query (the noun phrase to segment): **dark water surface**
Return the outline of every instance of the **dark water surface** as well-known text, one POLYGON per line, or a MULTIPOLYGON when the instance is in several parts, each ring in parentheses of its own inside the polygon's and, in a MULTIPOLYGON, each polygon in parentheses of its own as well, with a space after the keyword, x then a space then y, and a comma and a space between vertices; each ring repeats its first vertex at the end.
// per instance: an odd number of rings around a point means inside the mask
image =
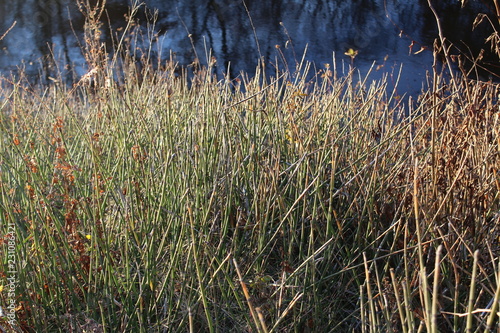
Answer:
MULTIPOLYGON (((289 66, 292 71, 307 49, 306 59, 314 62, 316 68, 322 68, 326 64, 332 64, 334 53, 338 70, 347 69, 352 59, 344 53, 350 49, 359 52, 352 62, 364 74, 376 61, 374 79, 385 73, 397 72, 403 63, 403 73, 399 90, 412 92, 420 89, 426 72, 432 64, 432 45, 437 34, 436 23, 427 6, 427 0, 278 0, 246 1, 246 8, 241 0, 194 0, 188 1, 146 0, 138 16, 145 37, 149 28, 159 37, 155 50, 160 50, 164 57, 168 57, 171 49, 180 64, 190 64, 197 56, 202 63, 206 63, 206 49, 210 49, 217 62, 217 70, 222 74, 229 66, 233 75, 237 75, 241 70, 253 73, 260 57, 270 66, 278 61, 280 67, 289 66), (156 10, 157 18, 154 25, 151 18, 156 10)), ((16 25, 0 43, 0 72, 5 75, 22 67, 29 75, 50 75, 45 65, 47 57, 56 57, 62 69, 72 67, 78 76, 86 72, 85 63, 81 50, 84 20, 74 0, 0 0, 0 36, 16 21, 16 25)), ((465 9, 461 9, 458 0, 434 1, 448 36, 457 41, 463 40, 473 47, 481 47, 485 32, 481 38, 471 33, 471 24, 477 12, 489 12, 485 1, 471 0, 465 9)), ((108 22, 117 30, 125 25, 124 15, 128 12, 129 1, 109 0, 106 5, 107 11, 103 30, 108 31, 108 22)))

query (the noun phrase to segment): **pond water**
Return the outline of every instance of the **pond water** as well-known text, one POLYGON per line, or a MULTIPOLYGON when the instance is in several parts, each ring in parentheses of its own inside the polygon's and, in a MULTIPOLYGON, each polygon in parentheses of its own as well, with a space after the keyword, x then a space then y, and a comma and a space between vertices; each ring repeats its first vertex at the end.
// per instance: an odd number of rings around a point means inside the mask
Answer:
MULTIPOLYGON (((365 74, 375 61, 374 79, 386 73, 397 73, 403 63, 403 72, 399 90, 411 92, 419 90, 432 63, 432 44, 437 35, 436 22, 428 8, 427 0, 262 0, 258 1, 226 0, 192 0, 188 1, 146 0, 137 17, 144 36, 151 30, 159 37, 154 49, 167 58, 171 50, 179 63, 187 65, 197 57, 206 64, 206 49, 216 60, 219 73, 230 71, 233 76, 242 71, 253 73, 260 58, 269 66, 278 63, 281 69, 288 65, 292 71, 305 54, 305 60, 312 61, 318 69, 336 60, 337 71, 346 70, 352 64, 365 74), (345 54, 350 48, 358 53, 354 59, 345 54)), ((42 70, 48 56, 56 58, 61 69, 71 68, 79 75, 85 74, 85 63, 81 50, 84 20, 74 0, 0 0, 0 37, 15 21, 16 24, 0 43, 0 72, 4 75, 22 68, 29 75, 50 75, 42 70)), ((492 11, 485 5, 488 1, 470 0, 466 7, 461 10, 459 0, 434 0, 448 37, 457 41, 463 40, 474 49, 482 46, 487 30, 471 33, 471 25, 477 13, 492 11)), ((125 24, 124 15, 128 13, 129 1, 107 0, 104 26, 106 31, 110 24, 118 33, 125 24)))

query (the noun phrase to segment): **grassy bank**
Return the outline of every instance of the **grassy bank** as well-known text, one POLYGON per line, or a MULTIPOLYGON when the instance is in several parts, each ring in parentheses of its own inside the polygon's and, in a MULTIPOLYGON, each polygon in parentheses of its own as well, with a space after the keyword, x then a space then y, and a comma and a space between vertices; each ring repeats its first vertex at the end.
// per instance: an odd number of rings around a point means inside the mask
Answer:
MULTIPOLYGON (((46 332, 379 332, 495 331, 499 329, 500 272, 498 259, 500 250, 500 123, 498 84, 455 78, 449 81, 435 72, 418 98, 401 97, 388 88, 387 80, 373 81, 354 72, 339 78, 329 67, 314 70, 304 63, 296 73, 259 68, 253 78, 243 74, 233 81, 214 77, 211 68, 194 67, 190 76, 170 61, 154 68, 146 58, 141 69, 132 62, 110 57, 100 48, 98 29, 88 29, 86 59, 92 71, 72 87, 59 83, 34 87, 21 78, 0 77, 0 194, 2 246, 0 301, 5 315, 9 302, 15 302, 16 325, 10 327, 7 316, 0 318, 0 326, 7 331, 46 332), (9 293, 9 281, 13 277, 18 280, 14 296, 9 293)), ((116 42, 116 54, 122 54, 122 40, 116 42)))
MULTIPOLYGON (((71 90, 63 85, 50 85, 41 90, 27 88, 21 83, 2 79, 0 125, 2 234, 7 234, 7 222, 15 225, 16 251, 19 285, 16 296, 18 324, 26 331, 139 331, 198 332, 251 331, 298 332, 341 331, 413 331, 424 325, 425 331, 496 327, 499 291, 499 122, 497 85, 467 81, 458 82, 454 91, 442 80, 433 91, 425 92, 407 107, 387 90, 385 81, 358 83, 353 74, 334 81, 327 67, 311 80, 306 80, 306 70, 294 76, 286 72, 277 79, 265 79, 262 73, 239 82, 217 81, 205 70, 197 71, 192 79, 175 74, 174 64, 142 76, 140 82, 132 71, 122 85, 110 84, 95 88, 81 83, 71 90)), ((8 271, 7 260, 2 261, 0 271, 8 271)))

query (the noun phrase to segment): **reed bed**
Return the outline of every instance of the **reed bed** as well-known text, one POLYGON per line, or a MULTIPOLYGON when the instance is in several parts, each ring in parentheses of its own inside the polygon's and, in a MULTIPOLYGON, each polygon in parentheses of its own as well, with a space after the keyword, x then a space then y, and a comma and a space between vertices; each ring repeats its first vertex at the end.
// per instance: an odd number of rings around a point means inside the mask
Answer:
MULTIPOLYGON (((8 233, 7 225, 15 225, 17 269, 16 325, 0 322, 5 331, 49 332, 373 332, 495 331, 499 329, 500 267, 500 174, 499 84, 433 75, 418 98, 404 98, 388 88, 387 77, 375 82, 353 70, 339 79, 329 66, 314 70, 304 62, 296 72, 259 66, 253 78, 242 74, 235 80, 217 78, 210 67, 195 67, 190 75, 170 60, 155 68, 147 61, 139 71, 132 61, 114 59, 105 67, 99 57, 92 77, 71 87, 61 83, 34 87, 21 78, 0 78, 0 196, 2 236, 8 233)), ((0 271, 8 271, 7 259, 0 261, 0 271)), ((7 239, 0 251, 7 253, 7 239)), ((7 301, 3 291, 0 300, 7 301)))

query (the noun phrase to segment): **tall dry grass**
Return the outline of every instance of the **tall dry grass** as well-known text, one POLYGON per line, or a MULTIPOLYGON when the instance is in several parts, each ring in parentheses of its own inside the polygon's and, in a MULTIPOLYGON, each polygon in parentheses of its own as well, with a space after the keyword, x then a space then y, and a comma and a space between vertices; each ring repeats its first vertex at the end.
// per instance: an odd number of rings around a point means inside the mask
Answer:
MULTIPOLYGON (((157 67, 145 60, 140 73, 121 45, 114 58, 90 43, 89 68, 99 74, 68 87, 63 84, 32 88, 22 80, 2 77, 0 93, 1 219, 16 226, 19 287, 16 300, 17 327, 3 329, 31 332, 296 332, 351 331, 373 332, 456 331, 498 331, 500 205, 498 84, 473 81, 456 76, 452 82, 437 74, 429 78, 429 87, 415 100, 401 98, 388 88, 387 80, 372 81, 354 71, 338 79, 328 66, 314 73, 306 62, 295 72, 284 71, 275 76, 259 67, 252 79, 243 74, 237 80, 217 79, 210 68, 196 68, 190 77, 170 60, 157 67)), ((7 261, 1 260, 0 271, 6 271, 7 261)), ((89 14, 88 25, 99 27, 89 14)))

